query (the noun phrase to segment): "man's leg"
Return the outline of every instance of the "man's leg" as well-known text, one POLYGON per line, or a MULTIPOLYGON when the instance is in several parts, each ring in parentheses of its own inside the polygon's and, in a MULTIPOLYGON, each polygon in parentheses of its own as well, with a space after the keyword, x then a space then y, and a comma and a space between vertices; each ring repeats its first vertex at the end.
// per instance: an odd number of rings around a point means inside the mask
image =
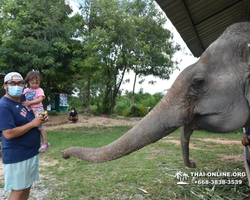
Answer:
POLYGON ((30 193, 30 189, 31 187, 28 188, 23 190, 12 190, 8 200, 28 200, 29 195, 30 193))
POLYGON ((75 124, 78 120, 78 116, 76 116, 72 118, 72 120, 75 124))

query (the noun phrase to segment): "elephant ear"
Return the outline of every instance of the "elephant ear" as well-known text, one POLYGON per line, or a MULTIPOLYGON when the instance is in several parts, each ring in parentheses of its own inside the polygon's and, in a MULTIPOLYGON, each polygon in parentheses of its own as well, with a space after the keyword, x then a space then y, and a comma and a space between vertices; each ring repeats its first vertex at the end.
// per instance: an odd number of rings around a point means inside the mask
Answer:
POLYGON ((247 67, 247 70, 244 70, 245 72, 246 83, 245 88, 245 92, 246 98, 248 102, 248 103, 250 107, 250 43, 247 43, 247 45, 244 45, 242 52, 243 53, 239 55, 239 56, 241 60, 239 61, 246 63, 247 67))
POLYGON ((250 43, 247 44, 248 49, 247 47, 248 51, 248 65, 250 65, 250 52, 249 54, 250 50, 250 43))
POLYGON ((243 70, 246 71, 248 71, 249 73, 250 69, 250 43, 240 43, 238 46, 238 62, 243 64, 243 66, 241 66, 240 64, 241 69, 242 68, 244 68, 243 70), (247 65, 247 69, 246 70, 244 66, 247 65))
POLYGON ((246 59, 249 70, 250 68, 250 43, 247 44, 246 53, 246 59))

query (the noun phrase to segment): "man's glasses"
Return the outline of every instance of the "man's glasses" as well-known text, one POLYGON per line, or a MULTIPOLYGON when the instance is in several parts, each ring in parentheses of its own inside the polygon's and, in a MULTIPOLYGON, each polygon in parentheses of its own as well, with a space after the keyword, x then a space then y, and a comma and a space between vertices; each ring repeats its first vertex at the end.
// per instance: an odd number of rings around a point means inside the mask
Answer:
POLYGON ((14 82, 16 81, 12 81, 10 82, 6 82, 6 84, 13 86, 24 86, 24 81, 14 82))

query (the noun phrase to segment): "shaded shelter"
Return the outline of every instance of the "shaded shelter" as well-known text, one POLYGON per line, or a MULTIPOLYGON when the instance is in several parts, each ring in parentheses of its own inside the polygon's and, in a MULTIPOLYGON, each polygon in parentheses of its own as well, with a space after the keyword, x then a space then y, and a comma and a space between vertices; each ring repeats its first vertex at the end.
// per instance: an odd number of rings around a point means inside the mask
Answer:
POLYGON ((175 27, 190 50, 195 57, 199 57, 211 43, 217 39, 227 27, 235 23, 240 22, 249 21, 250 1, 248 0, 182 0, 155 0, 161 8, 175 27))

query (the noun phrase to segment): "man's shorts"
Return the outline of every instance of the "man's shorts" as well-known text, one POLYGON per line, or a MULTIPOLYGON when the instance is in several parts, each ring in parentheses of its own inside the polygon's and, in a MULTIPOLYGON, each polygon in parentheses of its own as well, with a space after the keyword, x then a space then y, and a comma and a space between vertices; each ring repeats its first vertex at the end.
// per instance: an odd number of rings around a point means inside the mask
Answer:
MULTIPOLYGON (((43 107, 39 107, 35 108, 32 108, 32 109, 34 113, 35 117, 38 117, 40 113, 42 113, 44 111, 43 107)), ((43 126, 40 126, 39 129, 40 130, 44 129, 43 126)))
POLYGON ((5 183, 4 190, 21 190, 29 188, 35 181, 39 181, 39 155, 37 155, 29 159, 17 163, 9 164, 4 164, 5 183))

